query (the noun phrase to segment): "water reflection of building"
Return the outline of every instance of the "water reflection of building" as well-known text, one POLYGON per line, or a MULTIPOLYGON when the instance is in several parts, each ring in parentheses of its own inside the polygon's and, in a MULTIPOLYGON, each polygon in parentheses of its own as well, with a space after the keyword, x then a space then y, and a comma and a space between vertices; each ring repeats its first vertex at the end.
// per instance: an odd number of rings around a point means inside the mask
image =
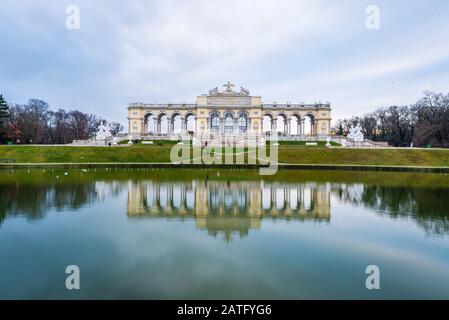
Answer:
POLYGON ((207 230, 209 234, 214 236, 222 232, 228 240, 232 234, 237 233, 241 236, 246 235, 250 229, 258 229, 263 219, 305 220, 330 221, 330 191, 327 185, 312 183, 269 183, 261 181, 209 181, 176 182, 138 181, 128 182, 128 216, 133 218, 152 217, 176 218, 189 217, 194 218, 197 227, 207 230))

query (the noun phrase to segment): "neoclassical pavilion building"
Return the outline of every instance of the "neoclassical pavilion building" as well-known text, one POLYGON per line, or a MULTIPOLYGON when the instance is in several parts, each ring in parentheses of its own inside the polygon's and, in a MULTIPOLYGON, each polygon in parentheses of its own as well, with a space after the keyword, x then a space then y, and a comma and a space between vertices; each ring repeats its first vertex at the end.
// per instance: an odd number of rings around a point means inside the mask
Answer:
POLYGON ((136 139, 157 136, 161 138, 175 135, 190 134, 194 136, 213 135, 240 135, 271 136, 275 134, 282 139, 293 138, 297 139, 324 138, 330 135, 331 113, 330 103, 326 103, 304 104, 306 103, 264 104, 260 96, 253 96, 243 87, 238 91, 233 90, 234 85, 228 81, 224 86, 224 90, 220 90, 216 87, 205 94, 198 96, 195 104, 181 103, 169 103, 157 104, 131 103, 128 108, 129 133, 136 139), (306 118, 309 124, 306 132, 306 118))

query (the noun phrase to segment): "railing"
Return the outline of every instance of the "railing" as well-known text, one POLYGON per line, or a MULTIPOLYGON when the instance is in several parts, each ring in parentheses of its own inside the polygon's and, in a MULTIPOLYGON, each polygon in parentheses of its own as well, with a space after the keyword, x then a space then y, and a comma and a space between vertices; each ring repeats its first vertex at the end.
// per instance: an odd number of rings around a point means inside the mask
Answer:
POLYGON ((299 104, 279 104, 275 103, 273 104, 262 104, 262 109, 286 109, 293 108, 291 109, 298 108, 330 108, 330 104, 316 103, 318 104, 307 104, 303 103, 299 104))
POLYGON ((152 104, 142 103, 131 103, 130 102, 129 107, 135 107, 154 108, 174 108, 179 109, 186 108, 191 109, 189 108, 194 108, 198 105, 195 104, 193 104, 173 103, 174 104, 168 103, 160 103, 162 104, 156 103, 152 104))

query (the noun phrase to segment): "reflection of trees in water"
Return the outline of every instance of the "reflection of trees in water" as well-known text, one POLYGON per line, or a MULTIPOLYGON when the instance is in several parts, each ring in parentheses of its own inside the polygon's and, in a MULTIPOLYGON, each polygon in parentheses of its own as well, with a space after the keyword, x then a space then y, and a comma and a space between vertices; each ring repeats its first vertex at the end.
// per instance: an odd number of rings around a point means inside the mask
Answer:
POLYGON ((426 232, 436 234, 444 234, 449 232, 449 210, 444 200, 449 198, 449 189, 441 188, 421 188, 399 187, 391 187, 375 185, 368 185, 356 184, 354 185, 333 187, 333 193, 341 199, 345 201, 375 209, 379 212, 393 218, 411 218, 417 222, 426 232), (358 188, 358 192, 353 191, 358 188))
POLYGON ((7 216, 24 216, 30 219, 39 219, 44 217, 49 208, 53 208, 59 211, 69 209, 76 210, 84 205, 93 203, 93 202, 107 198, 116 194, 121 191, 117 184, 91 181, 87 182, 64 185, 60 184, 35 185, 31 184, 0 185, 0 225, 7 216))
MULTIPOLYGON (((128 212, 128 215, 140 215, 140 209, 145 215, 155 202, 159 206, 171 199, 171 206, 176 207, 184 206, 188 215, 193 214, 198 215, 198 211, 207 210, 210 217, 218 217, 216 225, 211 219, 204 222, 210 230, 227 223, 234 224, 229 228, 237 230, 244 236, 247 228, 243 224, 248 215, 289 219, 301 219, 312 218, 318 221, 321 217, 313 212, 323 212, 329 192, 346 202, 365 206, 393 218, 409 218, 415 220, 426 232, 434 234, 449 234, 449 212, 445 200, 449 198, 449 188, 384 186, 380 185, 368 185, 361 183, 332 183, 330 191, 319 187, 320 184, 308 185, 303 183, 271 184, 260 185, 260 181, 234 182, 211 182, 203 184, 188 182, 181 183, 140 180, 131 182, 125 181, 97 181, 93 180, 66 184, 57 182, 37 183, 13 183, 0 185, 0 225, 7 216, 25 216, 30 219, 42 219, 50 208, 60 211, 67 209, 75 210, 84 205, 113 198, 128 188, 129 194, 128 205, 136 204, 135 213, 128 212), (165 191, 156 197, 150 195, 146 198, 146 190, 142 196, 140 186, 145 186, 145 181, 167 189, 167 196, 165 191), (318 198, 315 193, 320 190, 324 198, 320 206, 315 203, 318 198), (293 215, 281 214, 285 210, 292 211, 293 215), (305 215, 295 213, 301 209, 305 215), (205 200, 204 204, 199 200, 205 200), (200 197, 203 193, 205 198, 200 197)), ((330 219, 326 214, 324 219, 330 219)))

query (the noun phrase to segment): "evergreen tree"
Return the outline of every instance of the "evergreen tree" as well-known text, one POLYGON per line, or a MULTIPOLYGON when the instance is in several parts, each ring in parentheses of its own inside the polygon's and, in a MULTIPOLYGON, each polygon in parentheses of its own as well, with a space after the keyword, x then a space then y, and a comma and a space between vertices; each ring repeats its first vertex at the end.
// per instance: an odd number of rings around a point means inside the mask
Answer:
POLYGON ((3 96, 3 95, 0 94, 0 124, 1 124, 10 116, 9 112, 9 108, 7 103, 3 96))
POLYGON ((340 123, 337 130, 337 135, 342 136, 344 135, 344 129, 342 124, 340 123))

